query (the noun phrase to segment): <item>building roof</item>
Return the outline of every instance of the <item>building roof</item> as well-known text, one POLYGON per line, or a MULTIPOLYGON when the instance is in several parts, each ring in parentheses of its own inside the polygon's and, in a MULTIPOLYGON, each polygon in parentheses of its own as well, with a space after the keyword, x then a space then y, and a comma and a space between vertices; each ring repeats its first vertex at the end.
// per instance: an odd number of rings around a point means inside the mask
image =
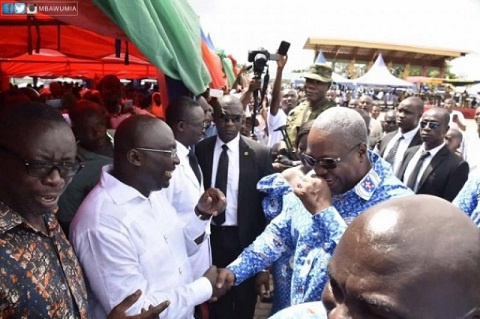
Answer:
POLYGON ((384 59, 387 63, 401 64, 422 65, 429 67, 443 67, 446 61, 462 56, 470 52, 455 51, 450 49, 446 49, 419 47, 391 44, 345 40, 314 38, 308 38, 303 49, 312 49, 317 51, 321 50, 326 58, 330 60, 350 60, 354 59, 358 62, 362 61, 367 62, 374 61, 377 55, 382 52, 384 59))

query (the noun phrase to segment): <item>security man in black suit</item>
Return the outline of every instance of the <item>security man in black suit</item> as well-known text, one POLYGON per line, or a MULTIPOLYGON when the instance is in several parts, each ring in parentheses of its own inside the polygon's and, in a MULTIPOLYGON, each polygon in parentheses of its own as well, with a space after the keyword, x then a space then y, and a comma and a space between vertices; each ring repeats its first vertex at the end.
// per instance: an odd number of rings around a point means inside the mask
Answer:
POLYGON ((451 202, 454 199, 468 178, 469 168, 468 164, 455 154, 451 153, 444 141, 444 138, 449 128, 448 124, 450 120, 449 114, 445 109, 437 108, 433 108, 424 113, 420 121, 421 135, 423 141, 422 145, 411 148, 406 151, 401 167, 397 176, 410 188, 417 194, 428 194, 440 197, 451 202))
POLYGON ((397 116, 398 131, 396 131, 386 134, 378 144, 378 154, 393 166, 394 173, 397 173, 401 165, 402 160, 406 150, 414 146, 420 145, 422 142, 420 134, 419 122, 424 110, 424 103, 419 97, 409 97, 402 101, 398 107, 397 116))
MULTIPOLYGON (((198 143, 195 150, 204 178, 204 184, 206 188, 215 187, 223 191, 227 199, 227 207, 224 213, 214 218, 211 227, 211 240, 213 264, 220 268, 226 267, 230 263, 263 231, 266 225, 266 221, 261 204, 263 196, 256 188, 257 182, 263 177, 273 173, 270 148, 240 135, 241 121, 243 113, 243 107, 239 99, 231 95, 226 95, 219 100, 219 104, 214 109, 213 119, 217 128, 218 135, 207 138, 198 143)), ((248 319, 253 318, 256 300, 254 277, 238 286, 232 288, 230 292, 217 302, 211 305, 210 314, 210 319, 248 319)))

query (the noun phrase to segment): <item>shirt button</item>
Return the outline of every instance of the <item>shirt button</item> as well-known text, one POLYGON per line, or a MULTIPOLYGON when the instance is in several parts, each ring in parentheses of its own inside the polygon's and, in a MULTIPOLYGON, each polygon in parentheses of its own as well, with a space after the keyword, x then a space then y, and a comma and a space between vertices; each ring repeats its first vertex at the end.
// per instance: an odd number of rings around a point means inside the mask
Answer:
POLYGON ((163 235, 165 242, 168 243, 168 236, 167 235, 163 235))
POLYGON ((182 275, 182 269, 180 266, 178 269, 180 275, 182 275))

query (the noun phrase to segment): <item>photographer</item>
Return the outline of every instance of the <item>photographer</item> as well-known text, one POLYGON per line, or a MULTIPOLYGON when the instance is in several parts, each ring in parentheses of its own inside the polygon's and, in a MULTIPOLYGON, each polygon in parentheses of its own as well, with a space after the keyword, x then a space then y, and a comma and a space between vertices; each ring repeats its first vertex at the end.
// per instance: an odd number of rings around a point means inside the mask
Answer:
POLYGON ((280 108, 281 92, 282 73, 287 61, 287 56, 283 55, 279 55, 279 58, 277 62, 277 71, 272 93, 272 99, 270 108, 269 112, 267 116, 268 130, 269 136, 268 145, 271 147, 277 143, 281 142, 283 139, 282 132, 278 130, 278 129, 287 124, 287 116, 282 108, 280 108))

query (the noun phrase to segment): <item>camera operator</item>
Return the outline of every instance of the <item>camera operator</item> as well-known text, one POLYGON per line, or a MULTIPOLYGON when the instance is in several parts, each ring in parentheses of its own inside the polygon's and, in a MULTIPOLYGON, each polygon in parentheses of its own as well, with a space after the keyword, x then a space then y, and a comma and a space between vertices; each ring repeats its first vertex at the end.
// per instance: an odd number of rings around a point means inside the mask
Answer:
POLYGON ((306 80, 304 87, 307 101, 303 102, 292 110, 289 114, 287 120, 287 133, 292 145, 296 145, 296 138, 298 131, 302 124, 314 119, 325 110, 336 105, 335 103, 327 100, 326 95, 327 90, 330 88, 332 75, 332 68, 325 64, 312 64, 309 68, 303 75, 306 80))
POLYGON ((279 59, 277 61, 277 71, 276 76, 273 87, 272 94, 272 99, 270 108, 269 112, 267 116, 268 130, 269 135, 268 146, 272 147, 274 144, 282 142, 283 138, 282 132, 278 129, 287 124, 287 115, 283 109, 279 107, 282 94, 281 89, 282 76, 283 70, 287 62, 287 56, 279 55, 279 59))

